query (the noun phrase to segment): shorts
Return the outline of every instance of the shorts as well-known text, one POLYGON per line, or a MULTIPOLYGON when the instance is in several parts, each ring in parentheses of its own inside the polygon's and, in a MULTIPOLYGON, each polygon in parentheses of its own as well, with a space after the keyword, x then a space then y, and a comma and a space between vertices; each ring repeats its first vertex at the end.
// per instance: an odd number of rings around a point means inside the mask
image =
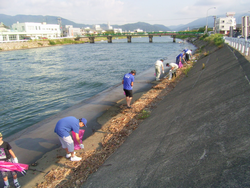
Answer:
POLYGON ((62 145, 62 148, 66 149, 67 148, 69 152, 73 152, 74 150, 74 142, 71 136, 63 137, 58 136, 60 141, 62 145))
POLYGON ((131 97, 129 98, 133 97, 133 95, 132 90, 128 90, 124 89, 124 90, 126 97, 131 97))
MULTIPOLYGON (((8 171, 1 171, 2 176, 3 178, 8 177, 8 171)), ((17 172, 15 171, 11 171, 12 175, 13 176, 17 175, 17 172)), ((11 159, 9 159, 5 162, 12 162, 11 159)))

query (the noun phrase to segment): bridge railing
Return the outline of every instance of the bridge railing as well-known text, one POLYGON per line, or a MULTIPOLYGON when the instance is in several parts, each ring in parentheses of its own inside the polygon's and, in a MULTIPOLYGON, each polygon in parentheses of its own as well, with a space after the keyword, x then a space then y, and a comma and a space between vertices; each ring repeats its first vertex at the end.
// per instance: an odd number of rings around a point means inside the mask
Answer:
POLYGON ((201 35, 205 33, 197 32, 135 32, 133 33, 116 33, 108 34, 110 33, 94 34, 86 34, 85 37, 100 37, 117 36, 140 36, 157 35, 170 35, 168 36, 173 35, 201 35))
POLYGON ((241 52, 243 54, 247 56, 249 55, 250 41, 250 40, 246 40, 242 38, 241 38, 225 37, 224 40, 225 38, 225 43, 227 43, 227 44, 241 52))

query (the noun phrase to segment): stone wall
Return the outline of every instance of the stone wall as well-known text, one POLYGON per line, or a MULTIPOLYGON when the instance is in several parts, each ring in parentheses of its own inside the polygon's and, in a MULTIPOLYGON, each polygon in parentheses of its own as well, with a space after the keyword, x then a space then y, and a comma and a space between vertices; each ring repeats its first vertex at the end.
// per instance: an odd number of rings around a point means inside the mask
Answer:
MULTIPOLYGON (((15 50, 26 49, 32 48, 45 47, 52 46, 50 45, 48 40, 44 40, 36 41, 29 40, 29 41, 16 42, 0 43, 0 52, 3 51, 15 50)), ((81 41, 88 42, 88 39, 84 38, 86 39, 82 39, 81 41)), ((59 45, 66 45, 64 44, 56 44, 59 45)), ((68 44, 70 44, 69 42, 68 44)), ((54 44, 53 46, 55 46, 54 44)))
POLYGON ((33 48, 42 47, 50 46, 48 40, 44 41, 33 41, 17 42, 1 43, 0 44, 0 51, 16 50, 23 49, 33 48))

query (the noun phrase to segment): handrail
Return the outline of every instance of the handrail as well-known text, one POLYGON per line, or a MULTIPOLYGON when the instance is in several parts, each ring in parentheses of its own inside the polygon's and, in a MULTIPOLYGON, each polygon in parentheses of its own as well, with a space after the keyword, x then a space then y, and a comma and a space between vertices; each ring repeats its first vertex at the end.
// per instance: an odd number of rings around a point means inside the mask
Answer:
POLYGON ((249 55, 250 41, 250 40, 246 40, 242 38, 225 37, 224 37, 225 41, 225 43, 226 43, 232 47, 240 51, 241 51, 242 54, 246 54, 244 55, 247 56, 249 55))
POLYGON ((202 35, 205 33, 199 32, 137 32, 133 33, 114 33, 110 34, 106 33, 100 34, 86 34, 82 37, 98 37, 115 36, 141 36, 158 35, 202 35))

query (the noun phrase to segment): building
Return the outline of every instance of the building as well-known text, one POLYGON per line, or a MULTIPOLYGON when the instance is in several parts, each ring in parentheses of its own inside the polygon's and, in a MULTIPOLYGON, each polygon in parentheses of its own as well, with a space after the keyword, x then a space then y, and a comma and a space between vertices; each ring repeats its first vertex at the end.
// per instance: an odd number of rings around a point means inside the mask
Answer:
POLYGON ((235 13, 233 12, 227 12, 226 17, 222 18, 217 18, 215 25, 216 31, 216 32, 227 35, 230 31, 230 27, 232 27, 234 31, 236 28, 236 18, 234 18, 235 13))
POLYGON ((63 30, 63 36, 66 37, 76 37, 80 35, 82 35, 81 29, 79 28, 75 28, 71 25, 66 25, 63 30))
POLYGON ((21 23, 17 22, 17 23, 12 25, 12 27, 13 31, 18 32, 24 32, 25 34, 25 35, 29 36, 34 39, 37 39, 45 37, 48 38, 55 38, 60 37, 61 34, 60 27, 58 24, 46 24, 46 22, 41 23, 27 22, 21 23))
POLYGON ((244 37, 248 37, 249 36, 250 28, 249 16, 243 16, 242 19, 242 36, 244 37))
POLYGON ((56 24, 46 24, 46 22, 40 23, 26 22, 22 23, 16 22, 18 23, 13 24, 11 30, 2 30, 0 34, 0 42, 4 42, 19 41, 33 39, 47 39, 47 38, 51 39, 60 37, 61 33, 60 28, 60 26, 56 24))

